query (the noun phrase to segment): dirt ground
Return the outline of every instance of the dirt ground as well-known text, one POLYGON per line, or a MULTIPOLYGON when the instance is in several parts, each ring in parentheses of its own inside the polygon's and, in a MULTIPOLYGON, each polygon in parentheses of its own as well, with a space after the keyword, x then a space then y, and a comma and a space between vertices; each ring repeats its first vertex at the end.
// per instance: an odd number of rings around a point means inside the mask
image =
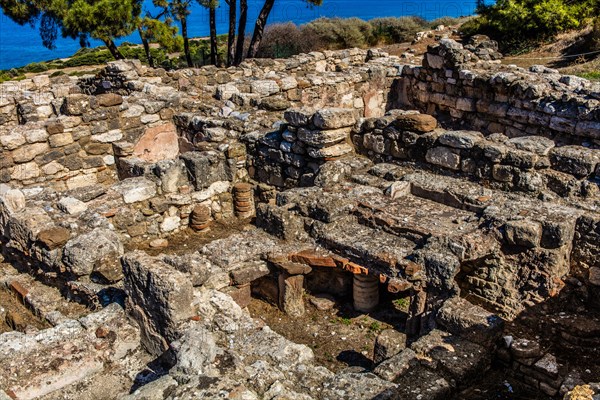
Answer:
POLYGON ((150 245, 153 240, 132 240, 126 247, 126 251, 139 250, 146 251, 149 255, 156 256, 162 254, 170 254, 181 255, 200 248, 200 247, 213 241, 219 239, 227 238, 233 234, 241 232, 247 229, 253 229, 248 220, 240 220, 236 218, 222 221, 214 221, 209 230, 202 232, 197 232, 189 228, 187 228, 169 237, 167 246, 160 248, 154 248, 150 245))
POLYGON ((0 319, 0 334, 7 332, 12 331, 13 327, 9 326, 8 322, 10 313, 10 319, 21 326, 25 326, 29 325, 38 329, 44 329, 50 326, 48 324, 43 322, 27 309, 20 301, 16 299, 14 295, 3 288, 0 288, 0 307, 7 311, 6 317, 0 319))
POLYGON ((406 312, 407 300, 383 302, 374 312, 367 315, 356 313, 346 298, 340 301, 329 311, 319 311, 311 304, 307 295, 305 299, 306 314, 299 318, 293 318, 280 311, 278 307, 263 300, 253 298, 251 303, 248 307, 251 315, 262 320, 272 329, 295 343, 304 344, 312 349, 318 363, 335 372, 339 371, 347 367, 356 366, 366 368, 372 368, 373 353, 376 336, 385 329, 394 328, 401 330, 406 320, 406 312))

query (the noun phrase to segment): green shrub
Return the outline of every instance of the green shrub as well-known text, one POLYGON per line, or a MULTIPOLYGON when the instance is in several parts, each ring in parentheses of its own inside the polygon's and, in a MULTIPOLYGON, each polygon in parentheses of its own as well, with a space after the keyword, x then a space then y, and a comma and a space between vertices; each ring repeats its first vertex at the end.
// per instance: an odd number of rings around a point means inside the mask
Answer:
POLYGON ((558 33, 568 30, 578 28, 588 23, 594 9, 594 5, 597 0, 586 0, 579 2, 575 2, 568 0, 499 0, 493 5, 479 5, 478 10, 480 17, 469 21, 460 28, 467 35, 482 33, 490 36, 498 41, 502 51, 515 52, 534 43, 539 43, 549 40, 558 33))
POLYGON ((43 72, 48 71, 48 67, 46 63, 42 62, 38 63, 32 63, 27 65, 21 69, 19 70, 25 73, 39 73, 43 72))
POLYGON ((383 44, 389 44, 406 42, 414 39, 416 33, 427 29, 428 25, 426 21, 419 17, 402 17, 398 18, 378 18, 370 21, 375 36, 378 43, 383 44))
POLYGON ((307 34, 311 37, 316 37, 329 49, 340 49, 358 47, 365 47, 375 44, 376 39, 373 33, 373 28, 368 22, 355 18, 342 19, 340 18, 320 18, 309 23, 302 28, 302 32, 307 34))
POLYGON ((442 17, 431 21, 427 23, 430 29, 434 29, 441 25, 445 26, 445 27, 457 25, 461 24, 463 22, 463 18, 443 17, 442 17))

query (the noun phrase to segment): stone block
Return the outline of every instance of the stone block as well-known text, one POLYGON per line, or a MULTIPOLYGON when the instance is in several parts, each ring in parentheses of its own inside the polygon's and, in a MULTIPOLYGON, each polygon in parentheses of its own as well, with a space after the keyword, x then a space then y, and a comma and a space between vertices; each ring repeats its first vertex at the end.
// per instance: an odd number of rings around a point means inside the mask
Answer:
POLYGON ((62 260, 67 270, 71 273, 77 276, 83 276, 91 274, 95 266, 103 259, 108 257, 117 258, 124 253, 123 246, 119 238, 115 232, 104 228, 97 228, 92 231, 70 240, 64 247, 62 260))
POLYGON ((12 152, 12 157, 14 162, 19 164, 28 162, 32 160, 37 156, 46 152, 49 150, 48 144, 44 142, 45 143, 36 143, 28 145, 25 145, 17 149, 12 152))
POLYGON ((71 197, 64 197, 59 200, 57 205, 60 210, 68 214, 78 214, 87 210, 88 209, 87 205, 83 202, 75 198, 71 197))
POLYGON ((540 224, 533 221, 526 220, 522 221, 510 221, 505 224, 505 240, 511 245, 521 246, 529 248, 534 248, 540 245, 542 234, 542 228, 540 224))
POLYGON ((166 345, 179 337, 179 325, 194 315, 192 304, 193 300, 193 287, 188 275, 178 271, 161 260, 151 257, 140 251, 136 251, 123 256, 124 286, 128 298, 127 303, 128 310, 136 320, 142 330, 142 344, 151 354, 160 355, 166 350, 166 345))
POLYGON ((303 128, 299 128, 297 135, 298 139, 310 146, 317 147, 323 147, 334 144, 349 138, 351 129, 347 128, 328 130, 311 130, 303 128))
POLYGON ((304 299, 304 275, 290 275, 284 272, 280 272, 278 280, 279 284, 279 305, 281 310, 292 317, 300 317, 305 314, 304 299))
POLYGON ((175 126, 172 122, 163 125, 147 128, 142 136, 133 148, 133 156, 152 163, 164 160, 176 159, 179 154, 179 137, 175 126))
POLYGON ((157 192, 155 183, 148 179, 143 177, 136 177, 125 179, 111 188, 123 196, 123 199, 126 204, 130 204, 150 199, 155 196, 157 192))
POLYGON ((375 343, 373 361, 375 364, 379 364, 384 361, 389 359, 401 352, 406 348, 407 335, 394 329, 385 329, 377 337, 375 343))
POLYGON ((276 81, 270 80, 258 80, 250 82, 251 92, 254 94, 258 94, 262 96, 269 96, 280 92, 280 88, 276 81))
POLYGON ((181 155, 180 158, 184 161, 194 185, 197 190, 205 189, 215 182, 224 181, 230 181, 232 178, 232 172, 223 154, 214 152, 189 152, 181 155))
POLYGON ((571 174, 579 178, 587 177, 588 176, 595 172, 595 168, 600 162, 600 150, 589 149, 578 146, 565 146, 561 147, 557 147, 551 150, 550 157, 552 168, 559 171, 571 174))
POLYGON ((355 114, 353 109, 337 108, 328 108, 317 111, 314 115, 312 121, 315 126, 320 129, 336 129, 353 126, 356 122, 355 114))
POLYGON ((406 114, 402 115, 398 115, 393 123, 397 128, 401 130, 405 130, 418 133, 424 133, 433 131, 437 126, 437 120, 433 117, 429 115, 425 114, 406 114))
POLYGON ((454 170, 460 170, 460 156, 456 150, 446 147, 436 147, 427 151, 426 158, 427 162, 446 168, 454 170))
POLYGON ((309 147, 307 150, 309 156, 313 158, 320 159, 337 158, 350 153, 354 150, 352 146, 346 143, 342 143, 331 146, 323 148, 319 148, 309 147))
POLYGON ((72 135, 69 131, 64 133, 60 133, 52 135, 49 138, 50 147, 54 148, 61 147, 68 145, 74 142, 72 135))
POLYGON ((480 132, 468 131, 449 131, 442 134, 439 138, 439 142, 443 145, 458 149, 470 149, 474 147, 479 141, 483 140, 483 136, 480 132))
POLYGON ((501 335, 503 331, 504 323, 503 319, 496 315, 462 298, 457 296, 446 301, 439 311, 436 317, 436 322, 449 332, 481 345, 487 348, 490 348, 495 345, 496 341, 501 335))

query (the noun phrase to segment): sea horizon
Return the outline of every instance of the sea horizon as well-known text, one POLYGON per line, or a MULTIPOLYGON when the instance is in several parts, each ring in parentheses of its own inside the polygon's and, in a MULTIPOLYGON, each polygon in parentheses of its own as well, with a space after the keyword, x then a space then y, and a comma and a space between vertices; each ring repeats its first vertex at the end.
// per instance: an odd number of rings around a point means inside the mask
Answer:
MULTIPOLYGON (((300 25, 321 17, 356 17, 366 20, 382 17, 418 16, 430 21, 444 16, 455 17, 472 15, 476 7, 476 1, 455 1, 433 0, 414 1, 382 0, 365 6, 364 1, 352 0, 324 0, 322 6, 311 6, 301 0, 277 0, 267 23, 292 22, 300 25)), ((77 40, 59 37, 56 42, 56 48, 52 50, 43 47, 37 27, 21 26, 15 23, 2 13, 0 17, 0 71, 20 67, 31 63, 69 57, 81 48, 77 40)), ((188 32, 190 37, 203 37, 209 35, 208 20, 208 11, 194 2, 188 21, 188 32)), ((254 27, 254 22, 263 4, 263 0, 248 0, 249 10, 247 34, 251 35, 254 27)), ((228 9, 223 1, 217 12, 217 34, 226 34, 228 27, 228 9)), ((117 43, 129 42, 136 44, 141 43, 138 33, 134 33, 128 37, 120 38, 117 43)), ((153 7, 151 0, 145 0, 144 8, 151 11, 153 7)), ((92 41, 90 48, 103 45, 98 41, 92 41)))

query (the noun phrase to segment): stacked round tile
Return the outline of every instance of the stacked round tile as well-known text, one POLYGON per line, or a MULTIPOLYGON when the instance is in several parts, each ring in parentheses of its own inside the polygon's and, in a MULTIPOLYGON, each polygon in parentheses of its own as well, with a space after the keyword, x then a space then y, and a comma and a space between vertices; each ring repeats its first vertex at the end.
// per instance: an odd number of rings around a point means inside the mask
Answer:
POLYGON ((190 217, 190 227, 196 231, 204 231, 209 229, 211 218, 211 211, 209 206, 203 205, 196 205, 193 210, 190 217))
POLYGON ((236 214, 239 218, 249 218, 253 216, 255 212, 254 202, 253 187, 250 183, 239 183, 234 185, 233 189, 234 207, 236 214))

